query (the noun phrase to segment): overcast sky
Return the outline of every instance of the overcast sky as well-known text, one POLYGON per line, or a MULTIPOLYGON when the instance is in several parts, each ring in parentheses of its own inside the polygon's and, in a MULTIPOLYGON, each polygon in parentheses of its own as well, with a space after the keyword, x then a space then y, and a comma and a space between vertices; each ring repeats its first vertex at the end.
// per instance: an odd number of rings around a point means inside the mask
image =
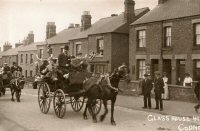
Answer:
MULTIPOLYGON (((11 42, 12 45, 17 42, 22 41, 29 31, 33 31, 35 35, 35 42, 40 41, 45 41, 46 23, 49 22, 56 22, 57 32, 58 32, 68 27, 69 23, 76 23, 80 24, 81 20, 81 15, 83 11, 90 11, 92 18, 92 24, 96 21, 101 18, 110 16, 112 14, 121 14, 124 10, 124 0, 0 0, 0 46, 1 46, 7 41, 11 42)), ((145 7, 149 7, 150 9, 154 8, 157 4, 157 0, 135 0, 136 5, 135 6, 136 9, 145 7)))

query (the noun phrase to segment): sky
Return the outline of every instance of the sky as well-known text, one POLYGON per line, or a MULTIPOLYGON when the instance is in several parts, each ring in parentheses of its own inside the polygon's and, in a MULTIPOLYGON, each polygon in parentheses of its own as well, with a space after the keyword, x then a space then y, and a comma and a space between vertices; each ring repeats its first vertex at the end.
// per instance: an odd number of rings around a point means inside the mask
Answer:
MULTIPOLYGON (((92 18, 92 24, 101 18, 110 16, 112 14, 119 14, 124 12, 124 0, 0 0, 0 45, 1 47, 7 41, 11 43, 14 47, 15 43, 20 42, 18 41, 23 41, 30 31, 33 31, 35 36, 35 42, 44 41, 46 37, 46 26, 47 22, 55 22, 56 26, 56 31, 57 33, 64 29, 68 27, 70 23, 79 24, 81 23, 81 15, 83 11, 90 11, 92 18)), ((135 7, 136 9, 145 7, 149 7, 150 9, 154 8, 157 4, 159 0, 135 0, 135 7)))

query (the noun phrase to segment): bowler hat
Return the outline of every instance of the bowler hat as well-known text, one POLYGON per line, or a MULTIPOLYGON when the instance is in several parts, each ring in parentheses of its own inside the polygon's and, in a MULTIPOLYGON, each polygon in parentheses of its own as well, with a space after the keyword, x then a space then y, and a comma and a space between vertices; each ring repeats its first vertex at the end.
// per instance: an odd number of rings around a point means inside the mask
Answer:
POLYGON ((159 71, 155 71, 156 76, 157 75, 160 75, 160 72, 159 71))
POLYGON ((64 48, 64 50, 69 50, 69 46, 67 45, 65 45, 64 48))

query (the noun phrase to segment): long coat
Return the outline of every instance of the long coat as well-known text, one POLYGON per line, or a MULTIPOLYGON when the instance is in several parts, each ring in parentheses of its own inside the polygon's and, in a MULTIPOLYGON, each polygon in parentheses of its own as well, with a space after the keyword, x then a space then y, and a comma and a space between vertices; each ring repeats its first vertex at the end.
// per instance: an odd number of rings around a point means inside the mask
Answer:
POLYGON ((197 81, 194 91, 196 96, 199 101, 200 99, 200 80, 198 83, 197 81))
POLYGON ((155 89, 154 88, 155 93, 160 93, 160 94, 164 93, 164 82, 162 78, 160 77, 161 78, 156 78, 154 82, 154 87, 155 89))
POLYGON ((142 82, 142 93, 143 95, 147 95, 147 94, 151 93, 151 91, 153 87, 152 80, 148 79, 147 78, 145 82, 145 78, 142 82))
POLYGON ((66 55, 63 53, 61 53, 58 57, 58 66, 62 68, 66 68, 66 64, 69 64, 70 65, 71 60, 71 56, 67 55, 66 55))

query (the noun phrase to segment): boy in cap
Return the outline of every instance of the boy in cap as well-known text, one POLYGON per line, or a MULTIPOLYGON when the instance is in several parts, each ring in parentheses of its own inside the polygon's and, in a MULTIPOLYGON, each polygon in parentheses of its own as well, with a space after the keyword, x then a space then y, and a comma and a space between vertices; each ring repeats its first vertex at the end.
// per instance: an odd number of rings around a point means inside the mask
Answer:
POLYGON ((144 97, 144 107, 141 108, 146 109, 147 107, 147 102, 148 104, 148 108, 151 109, 151 91, 153 87, 153 85, 151 79, 148 78, 148 74, 146 72, 144 75, 144 80, 142 82, 142 93, 144 97))
POLYGON ((155 73, 155 77, 156 77, 154 82, 154 86, 155 90, 154 88, 155 96, 156 105, 155 109, 160 109, 161 112, 163 109, 163 102, 161 97, 162 95, 163 92, 164 94, 164 82, 159 71, 156 71, 155 73))

